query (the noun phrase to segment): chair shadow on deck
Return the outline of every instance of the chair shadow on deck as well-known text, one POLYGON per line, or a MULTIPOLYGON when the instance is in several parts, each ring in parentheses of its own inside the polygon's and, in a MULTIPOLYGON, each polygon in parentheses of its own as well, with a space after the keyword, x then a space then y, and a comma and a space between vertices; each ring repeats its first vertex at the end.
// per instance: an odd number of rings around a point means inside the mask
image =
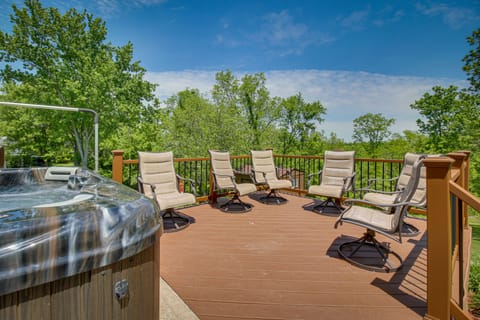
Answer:
MULTIPOLYGON (((427 259, 426 246, 427 236, 425 231, 419 240, 410 238, 406 242, 416 244, 404 258, 405 263, 400 270, 391 273, 392 277, 387 281, 381 278, 377 277, 370 283, 374 286, 377 287, 407 307, 414 312, 421 316, 426 315, 427 277, 427 259)), ((356 238, 342 234, 334 240, 328 249, 326 254, 330 257, 339 259, 349 264, 349 262, 342 259, 336 249, 343 243, 347 241, 351 241, 356 238)), ((373 273, 375 271, 365 271, 373 273)))
POLYGON ((163 224, 164 232, 169 232, 169 230, 174 230, 178 228, 179 223, 183 225, 184 224, 188 225, 193 224, 197 221, 196 220, 195 218, 182 213, 183 212, 176 211, 174 216, 165 215, 161 218, 163 218, 163 224))
POLYGON ((264 190, 260 190, 249 194, 248 195, 249 198, 258 202, 262 203, 262 201, 261 199, 265 198, 268 194, 268 192, 264 190))
MULTIPOLYGON (((314 212, 312 213, 318 214, 318 210, 315 208, 318 208, 320 201, 315 199, 313 201, 302 206, 303 209, 307 211, 314 212)), ((336 207, 332 206, 323 206, 321 212, 327 216, 335 217, 335 219, 339 212, 336 207)))

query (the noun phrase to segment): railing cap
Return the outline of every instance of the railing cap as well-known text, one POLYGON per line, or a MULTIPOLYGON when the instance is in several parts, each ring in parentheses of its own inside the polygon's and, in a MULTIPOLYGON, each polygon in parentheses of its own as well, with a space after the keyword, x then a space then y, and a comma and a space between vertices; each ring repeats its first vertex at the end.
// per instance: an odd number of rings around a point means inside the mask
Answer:
POLYGON ((424 158, 423 162, 426 167, 437 168, 448 168, 456 161, 451 158, 447 157, 429 157, 425 159, 424 158))
POLYGON ((112 150, 112 154, 115 155, 123 155, 124 153, 124 151, 122 150, 112 150))
POLYGON ((452 152, 447 154, 447 156, 456 160, 464 161, 464 160, 468 159, 469 153, 461 151, 457 151, 459 152, 452 152))

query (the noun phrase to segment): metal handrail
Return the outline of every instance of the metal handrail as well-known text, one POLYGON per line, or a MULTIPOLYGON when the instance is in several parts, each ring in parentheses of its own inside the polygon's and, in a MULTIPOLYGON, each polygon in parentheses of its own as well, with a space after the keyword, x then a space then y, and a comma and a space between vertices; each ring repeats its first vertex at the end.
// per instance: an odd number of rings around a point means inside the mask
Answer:
POLYGON ((75 112, 81 112, 90 113, 94 115, 94 129, 95 143, 94 149, 95 155, 94 153, 95 163, 95 172, 98 172, 99 155, 98 138, 98 129, 99 117, 96 111, 91 109, 60 106, 33 104, 24 103, 8 102, 0 101, 0 105, 10 107, 18 107, 31 108, 44 109, 64 111, 75 112))

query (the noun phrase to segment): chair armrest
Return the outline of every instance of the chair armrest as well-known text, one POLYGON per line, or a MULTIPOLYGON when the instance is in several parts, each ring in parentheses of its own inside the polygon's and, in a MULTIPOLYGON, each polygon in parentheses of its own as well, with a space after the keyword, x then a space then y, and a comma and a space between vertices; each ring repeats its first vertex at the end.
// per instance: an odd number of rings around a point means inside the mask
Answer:
POLYGON ((376 193, 390 195, 398 194, 402 192, 401 190, 395 191, 385 191, 373 189, 361 188, 360 189, 356 189, 356 193, 359 193, 364 194, 369 192, 374 193, 376 193))
POLYGON ((400 178, 398 177, 394 177, 392 178, 385 179, 381 178, 372 178, 368 179, 367 183, 367 187, 364 189, 371 189, 372 185, 381 182, 387 182, 396 181, 400 178))
POLYGON ((190 186, 192 190, 194 195, 197 196, 196 187, 196 182, 192 179, 183 177, 178 174, 176 174, 176 176, 178 180, 187 181, 190 183, 190 186))
POLYGON ((158 205, 158 203, 157 196, 155 190, 157 185, 143 181, 142 177, 138 175, 137 180, 138 188, 140 193, 145 194, 144 186, 146 185, 150 187, 152 192, 153 198, 158 205))
MULTIPOLYGON (((213 171, 212 170, 212 175, 213 173, 214 177, 227 177, 231 179, 233 185, 236 187, 235 176, 224 174, 220 174, 213 171)), ((214 180, 216 185, 216 178, 214 180)))
POLYGON ((278 174, 279 170, 279 168, 277 167, 275 167, 275 172, 277 179, 284 180, 289 180, 291 183, 293 187, 294 183, 294 179, 292 175, 292 169, 288 168, 282 168, 285 170, 287 177, 287 179, 280 179, 278 174))
POLYGON ((137 179, 137 184, 138 190, 139 192, 144 194, 145 193, 144 186, 146 185, 150 187, 153 194, 155 194, 155 188, 156 188, 155 184, 145 182, 141 176, 138 176, 137 179))
MULTIPOLYGON (((291 173, 291 169, 289 168, 282 168, 285 170, 286 174, 289 178, 289 180, 292 179, 291 173)), ((280 169, 279 167, 275 167, 275 174, 278 179, 279 175, 279 173, 278 175, 280 169)))
POLYGON ((251 169, 251 175, 250 175, 255 184, 264 184, 268 183, 267 180, 266 176, 266 172, 261 171, 259 170, 251 169), (262 173, 264 178, 265 182, 261 182, 257 181, 256 176, 257 171, 258 173, 262 173))
POLYGON ((351 191, 355 196, 356 191, 355 189, 355 185, 356 173, 354 173, 351 175, 343 178, 344 182, 343 188, 343 192, 351 191))
POLYGON ((313 173, 309 174, 307 177, 307 191, 311 185, 312 178, 316 175, 318 175, 319 185, 321 182, 321 177, 323 170, 313 173))
POLYGON ((412 206, 415 204, 411 202, 402 202, 383 204, 377 203, 365 200, 359 199, 349 198, 344 201, 344 204, 348 206, 352 206, 356 204, 359 205, 370 206, 384 209, 393 208, 401 206, 412 206))
POLYGON ((250 178, 252 183, 253 181, 254 183, 254 180, 251 173, 252 172, 248 173, 241 171, 233 169, 234 174, 235 176, 240 175, 248 175, 250 178))

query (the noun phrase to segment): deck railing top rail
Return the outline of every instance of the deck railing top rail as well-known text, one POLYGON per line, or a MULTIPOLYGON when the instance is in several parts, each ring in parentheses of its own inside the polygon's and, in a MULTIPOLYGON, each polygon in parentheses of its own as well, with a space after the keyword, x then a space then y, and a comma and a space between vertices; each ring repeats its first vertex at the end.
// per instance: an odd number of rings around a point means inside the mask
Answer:
MULTIPOLYGON (((286 155, 274 154, 276 166, 280 168, 289 169, 292 173, 295 190, 301 194, 304 194, 308 188, 307 183, 307 179, 308 175, 320 171, 323 165, 323 156, 293 155, 286 155)), ((401 170, 402 163, 402 159, 380 159, 356 158, 356 171, 357 177, 355 186, 357 189, 365 187, 368 183, 368 179, 379 178, 386 180, 398 176, 401 170)), ((209 157, 197 157, 195 158, 176 158, 175 161, 178 171, 190 178, 195 179, 199 185, 198 189, 199 193, 200 199, 205 199, 211 196, 212 191, 210 187, 211 182, 209 161, 209 157)), ((123 151, 119 150, 114 150, 113 155, 112 179, 134 187, 136 184, 136 177, 138 174, 138 159, 123 159, 123 151)), ((251 160, 250 155, 232 155, 231 158, 234 169, 244 173, 243 179, 249 179, 248 175, 251 171, 251 160)), ((376 189, 387 191, 392 191, 395 186, 394 182, 384 182, 379 185, 375 185, 376 189)), ((312 183, 317 182, 315 177, 312 183)))

